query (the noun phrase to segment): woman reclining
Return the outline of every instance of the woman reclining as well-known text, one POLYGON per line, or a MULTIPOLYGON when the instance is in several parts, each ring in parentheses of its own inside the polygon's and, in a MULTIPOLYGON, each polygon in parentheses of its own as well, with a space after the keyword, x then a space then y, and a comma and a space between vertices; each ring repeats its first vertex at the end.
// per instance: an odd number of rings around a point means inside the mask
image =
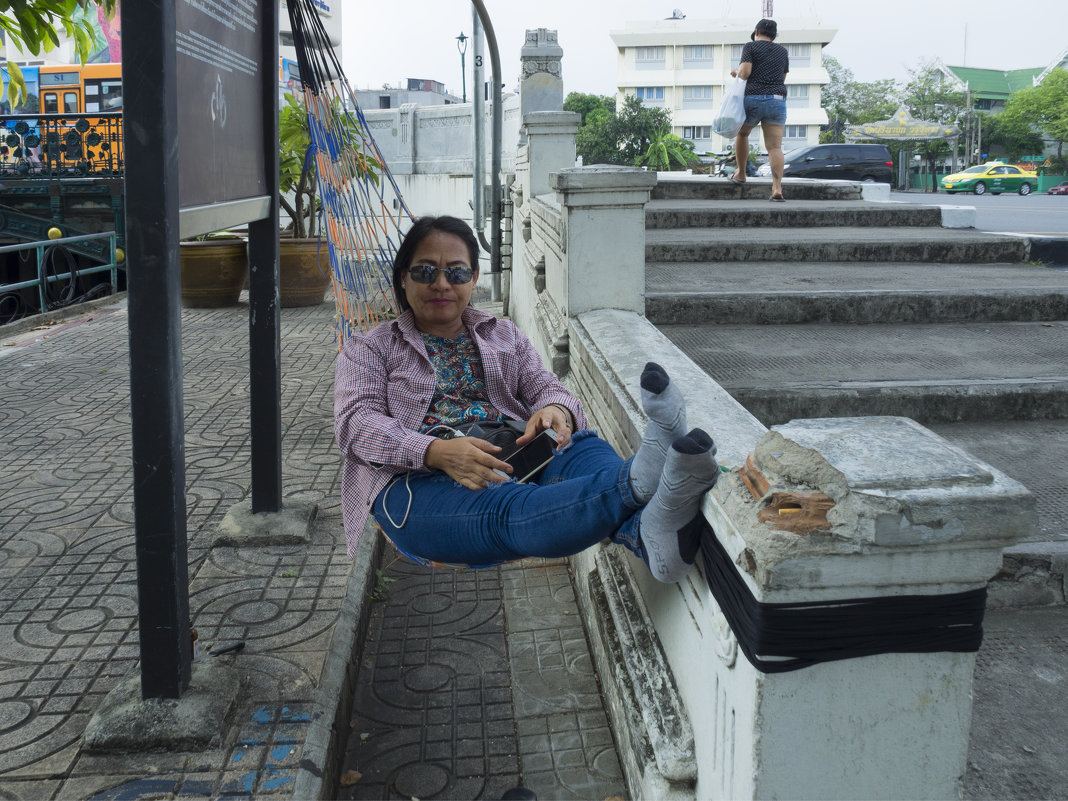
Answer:
POLYGON ((579 552, 607 537, 639 555, 659 581, 676 582, 693 562, 702 528, 699 507, 702 494, 714 485, 719 473, 713 440, 700 428, 686 432, 683 397, 661 366, 649 362, 641 376, 641 401, 650 421, 635 456, 625 460, 588 428, 581 404, 542 363, 533 345, 513 324, 469 305, 478 276, 478 243, 469 226, 455 217, 418 218, 401 244, 393 266, 393 286, 402 314, 346 341, 336 364, 335 417, 337 442, 345 457, 342 490, 346 536, 351 556, 370 513, 399 551, 420 562, 483 566, 526 557, 558 558, 579 552), (497 458, 502 448, 479 436, 457 436, 476 423, 482 432, 507 419, 521 421, 518 446, 551 428, 559 445, 555 455, 532 482, 516 483, 510 464, 497 458))

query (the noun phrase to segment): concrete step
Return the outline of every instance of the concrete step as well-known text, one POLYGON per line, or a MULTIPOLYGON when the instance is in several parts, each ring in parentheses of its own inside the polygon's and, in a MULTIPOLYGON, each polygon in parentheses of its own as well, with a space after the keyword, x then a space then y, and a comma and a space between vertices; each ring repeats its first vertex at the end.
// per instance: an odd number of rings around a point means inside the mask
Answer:
POLYGON ((1065 465, 1068 461, 1068 420, 1046 420, 1042 421, 993 421, 933 424, 930 428, 946 439, 1022 483, 1035 495, 1037 524, 1033 537, 1006 550, 1001 571, 989 585, 988 608, 1042 606, 1064 604, 1068 595, 1066 572, 1068 565, 1068 484, 1065 480, 1065 465))
MULTIPOLYGON (((744 186, 738 186, 725 177, 670 175, 661 174, 652 194, 653 200, 672 199, 696 199, 734 201, 750 199, 769 202, 771 191, 771 178, 749 178, 744 186)), ((807 179, 788 179, 783 180, 783 190, 788 206, 791 201, 808 200, 861 200, 862 183, 846 181, 819 181, 807 179)))
POLYGON ((756 230, 733 228, 710 229, 696 228, 654 229, 646 231, 646 262, 896 262, 963 263, 1010 263, 1024 261, 1027 246, 1026 239, 976 232, 971 230, 904 227, 886 229, 847 227, 805 229, 783 228, 763 228, 756 230))
POLYGON ((769 426, 796 418, 883 415, 906 415, 923 423, 994 420, 1068 419, 1068 321, 875 325, 812 324, 801 326, 719 325, 658 325, 660 330, 764 424, 769 426))
POLYGON ((844 227, 941 227, 942 210, 936 206, 883 203, 866 201, 804 200, 787 203, 771 203, 766 200, 740 200, 725 202, 721 200, 667 199, 650 201, 646 207, 646 229, 698 228, 777 228, 844 227))
POLYGON ((648 263, 646 270, 646 316, 655 324, 718 323, 775 325, 809 323, 874 323, 1068 320, 1068 271, 1027 264, 943 264, 935 266, 919 263, 815 263, 803 264, 779 262, 711 263, 648 263))

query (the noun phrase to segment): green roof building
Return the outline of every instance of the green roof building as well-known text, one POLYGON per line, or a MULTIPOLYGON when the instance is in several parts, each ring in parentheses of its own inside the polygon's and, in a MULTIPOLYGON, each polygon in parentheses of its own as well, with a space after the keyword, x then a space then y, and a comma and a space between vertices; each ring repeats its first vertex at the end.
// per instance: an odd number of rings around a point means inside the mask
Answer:
POLYGON ((1054 62, 1047 66, 1010 70, 1000 70, 939 64, 938 67, 948 79, 959 84, 962 90, 970 91, 974 108, 995 113, 1001 110, 1010 96, 1014 93, 1028 87, 1038 85, 1051 70, 1061 66, 1068 67, 1068 50, 1065 50, 1054 62))

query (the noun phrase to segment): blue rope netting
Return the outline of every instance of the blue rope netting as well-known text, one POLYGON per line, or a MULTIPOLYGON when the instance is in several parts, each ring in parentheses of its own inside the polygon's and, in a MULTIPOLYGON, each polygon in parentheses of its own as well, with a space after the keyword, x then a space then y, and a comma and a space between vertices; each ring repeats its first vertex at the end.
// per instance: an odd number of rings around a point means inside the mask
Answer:
POLYGON ((340 342, 357 330, 364 330, 397 313, 391 282, 392 263, 404 231, 413 218, 341 68, 312 0, 290 0, 288 5, 311 141, 304 161, 316 160, 321 226, 326 235, 337 311, 337 330, 340 342))

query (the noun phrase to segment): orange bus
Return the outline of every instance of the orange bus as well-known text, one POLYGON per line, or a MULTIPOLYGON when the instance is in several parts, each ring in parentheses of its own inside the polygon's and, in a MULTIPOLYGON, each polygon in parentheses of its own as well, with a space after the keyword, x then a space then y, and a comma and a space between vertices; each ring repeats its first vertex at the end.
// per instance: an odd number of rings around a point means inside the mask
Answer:
POLYGON ((92 63, 84 65, 49 65, 39 67, 39 100, 41 113, 84 113, 122 111, 121 62, 109 63, 92 63))

